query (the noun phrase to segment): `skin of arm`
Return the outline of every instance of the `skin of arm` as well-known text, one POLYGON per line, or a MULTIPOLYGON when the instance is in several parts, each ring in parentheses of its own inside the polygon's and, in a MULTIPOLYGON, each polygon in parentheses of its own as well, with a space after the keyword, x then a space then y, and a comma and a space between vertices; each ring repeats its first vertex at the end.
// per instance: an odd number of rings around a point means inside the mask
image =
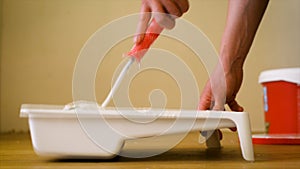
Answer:
MULTIPOLYGON (((207 110, 211 109, 216 110, 224 110, 226 103, 232 111, 243 111, 244 109, 236 102, 236 96, 241 86, 243 77, 243 65, 251 46, 257 30, 268 4, 269 0, 229 0, 227 18, 225 29, 222 37, 219 62, 213 74, 211 75, 202 92, 198 106, 198 110, 207 110)), ((137 45, 143 40, 145 31, 146 31, 152 15, 161 26, 168 29, 172 29, 175 25, 175 19, 183 15, 189 8, 188 0, 142 0, 141 13, 140 21, 139 21, 134 41, 137 45)), ((222 135, 219 129, 214 134, 212 141, 222 139, 222 135)), ((210 146, 211 141, 207 140, 208 146, 210 146)), ((219 146, 219 141, 218 144, 212 146, 219 146)), ((234 131, 236 129, 230 129, 234 131)))
POLYGON ((211 76, 204 89, 201 95, 198 107, 199 110, 206 110, 210 109, 219 110, 223 110, 226 103, 232 111, 243 111, 243 108, 236 102, 236 96, 242 83, 243 75, 243 65, 251 46, 257 30, 268 4, 268 0, 229 0, 227 19, 225 29, 222 38, 220 50, 220 62, 211 76), (224 84, 226 85, 219 85, 224 84))
MULTIPOLYGON (((236 96, 241 86, 243 77, 243 65, 247 55, 251 46, 257 30, 268 4, 269 0, 228 0, 228 11, 226 24, 221 43, 219 63, 203 89, 198 106, 198 110, 206 110, 210 109, 219 110, 224 110, 225 103, 226 105, 227 103, 231 110, 236 111, 243 111, 243 108, 236 102, 236 96)), ((136 36, 134 37, 134 41, 137 45, 143 40, 145 31, 146 31, 152 15, 159 25, 167 29, 172 29, 175 25, 175 19, 183 15, 189 8, 189 4, 188 0, 142 0, 140 20, 137 27, 136 36)))

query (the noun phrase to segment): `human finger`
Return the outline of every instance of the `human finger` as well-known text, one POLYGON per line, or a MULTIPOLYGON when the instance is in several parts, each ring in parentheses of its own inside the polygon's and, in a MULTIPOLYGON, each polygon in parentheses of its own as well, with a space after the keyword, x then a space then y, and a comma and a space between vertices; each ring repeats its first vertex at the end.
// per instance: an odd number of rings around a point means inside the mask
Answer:
POLYGON ((182 14, 188 11, 189 7, 189 4, 188 0, 173 0, 174 4, 175 2, 181 11, 182 13, 182 14))
POLYGON ((198 106, 198 110, 210 110, 212 106, 213 101, 212 98, 210 84, 208 81, 206 85, 204 88, 200 97, 199 103, 198 106))
POLYGON ((151 18, 151 12, 150 14, 151 10, 150 7, 146 4, 142 4, 140 16, 139 22, 137 27, 136 34, 134 38, 134 43, 139 44, 144 38, 145 33, 147 29, 149 22, 151 18))
POLYGON ((236 100, 233 100, 227 103, 229 107, 232 111, 236 111, 240 112, 244 111, 244 108, 238 104, 236 100))
POLYGON ((151 11, 153 15, 153 16, 158 24, 162 27, 168 29, 172 29, 175 25, 175 19, 171 17, 171 15, 166 12, 169 12, 165 10, 165 5, 164 7, 162 3, 156 1, 152 1, 152 3, 150 5, 151 11))
POLYGON ((162 1, 166 13, 170 14, 170 17, 174 18, 174 19, 178 17, 182 16, 183 12, 181 11, 181 7, 177 4, 175 0, 166 0, 162 1))

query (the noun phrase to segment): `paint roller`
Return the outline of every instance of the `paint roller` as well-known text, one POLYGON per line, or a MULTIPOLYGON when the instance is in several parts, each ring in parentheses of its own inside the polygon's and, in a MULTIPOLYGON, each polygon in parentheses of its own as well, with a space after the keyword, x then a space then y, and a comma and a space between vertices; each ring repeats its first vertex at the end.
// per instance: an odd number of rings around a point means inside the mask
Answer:
POLYGON ((154 20, 156 19, 152 19, 145 33, 143 41, 139 43, 134 45, 130 51, 125 55, 130 57, 130 59, 129 60, 123 68, 113 85, 113 86, 110 91, 106 98, 103 102, 101 106, 102 108, 106 107, 108 103, 109 103, 122 81, 125 76, 125 75, 129 68, 135 60, 138 62, 140 62, 142 58, 146 53, 152 44, 157 38, 163 30, 163 28, 154 20))

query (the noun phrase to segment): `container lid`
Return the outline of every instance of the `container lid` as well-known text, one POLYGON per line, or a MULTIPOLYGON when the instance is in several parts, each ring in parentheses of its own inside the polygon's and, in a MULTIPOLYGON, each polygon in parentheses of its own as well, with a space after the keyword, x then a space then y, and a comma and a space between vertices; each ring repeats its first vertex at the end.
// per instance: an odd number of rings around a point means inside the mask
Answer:
POLYGON ((276 69, 264 71, 260 74, 259 79, 259 83, 271 82, 276 81, 284 81, 298 84, 299 86, 300 82, 300 67, 298 68, 294 68, 276 69))

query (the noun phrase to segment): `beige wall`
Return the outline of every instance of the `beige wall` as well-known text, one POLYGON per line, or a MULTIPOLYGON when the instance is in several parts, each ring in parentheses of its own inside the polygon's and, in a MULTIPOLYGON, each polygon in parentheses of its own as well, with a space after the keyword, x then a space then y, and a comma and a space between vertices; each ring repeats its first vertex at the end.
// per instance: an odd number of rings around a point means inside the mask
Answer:
MULTIPOLYGON (((75 62, 81 48, 88 38, 100 27, 119 17, 138 12, 140 0, 1 0, 1 51, 0 100, 0 126, 2 132, 28 130, 27 119, 19 119, 19 109, 21 104, 25 103, 58 104, 66 104, 72 100, 72 75, 75 62)), ((300 25, 300 0, 272 0, 269 6, 245 65, 245 75, 244 82, 238 97, 241 103, 250 114, 253 131, 264 131, 261 87, 257 82, 260 71, 268 69, 286 67, 300 67, 300 60, 300 35, 299 31, 300 25)), ((218 49, 225 22, 227 1, 207 0, 192 0, 190 11, 184 17, 204 31, 218 49)), ((166 94, 170 95, 167 107, 174 108, 178 107, 178 89, 172 80, 168 76, 149 72, 134 79, 130 93, 134 106, 149 106, 147 92, 151 90, 151 86, 160 87, 166 90, 166 94), (158 78, 163 79, 157 83, 158 78)), ((110 59, 106 60, 107 64, 99 69, 100 74, 96 81, 96 94, 100 103, 109 89, 111 77, 115 68, 123 59, 119 56, 129 49, 132 43, 129 39, 119 44, 108 53, 110 59)), ((201 63, 191 57, 193 53, 177 42, 169 43, 166 38, 161 37, 155 45, 165 49, 169 49, 186 61, 193 71, 199 84, 200 90, 207 78, 207 74, 201 63)))
POLYGON ((2 10, 3 12, 2 8, 3 10, 2 5, 2 0, 0 0, 0 26, 1 24, 0 29, 0 133, 1 131, 2 122, 1 118, 2 120, 1 113, 1 106, 2 108, 1 104, 2 100, 1 98, 2 94, 1 95, 2 91, 1 93, 2 87, 1 89, 2 83, 1 84, 2 80, 2 75, 1 77, 2 73, 1 74, 2 70, 2 15, 3 17, 2 10))

